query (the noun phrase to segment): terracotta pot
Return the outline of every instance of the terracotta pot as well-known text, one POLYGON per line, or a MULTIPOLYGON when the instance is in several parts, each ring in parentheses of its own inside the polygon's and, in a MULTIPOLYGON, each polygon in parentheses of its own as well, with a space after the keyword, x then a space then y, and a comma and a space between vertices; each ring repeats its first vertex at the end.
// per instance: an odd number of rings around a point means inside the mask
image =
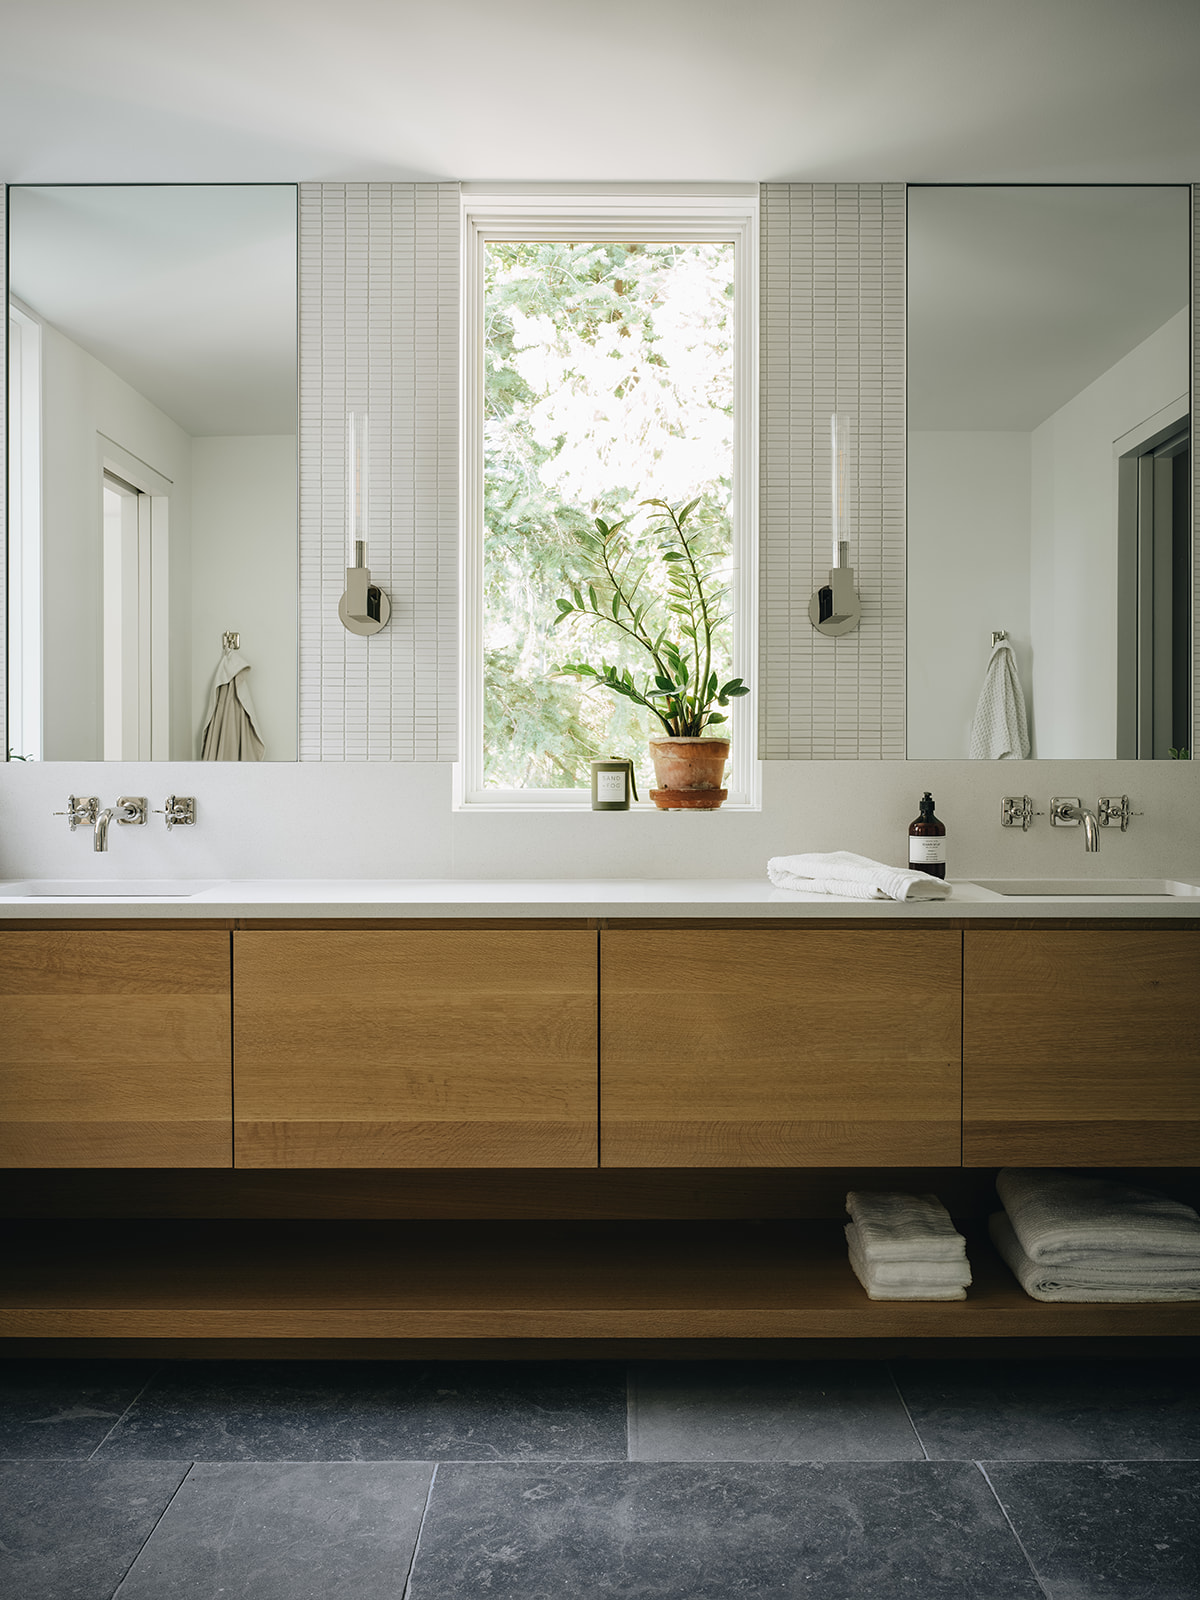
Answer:
POLYGON ((649 748, 654 767, 657 787, 651 790, 651 797, 660 809, 716 809, 725 800, 728 792, 722 785, 725 766, 729 757, 729 739, 710 737, 663 737, 649 739, 649 748))

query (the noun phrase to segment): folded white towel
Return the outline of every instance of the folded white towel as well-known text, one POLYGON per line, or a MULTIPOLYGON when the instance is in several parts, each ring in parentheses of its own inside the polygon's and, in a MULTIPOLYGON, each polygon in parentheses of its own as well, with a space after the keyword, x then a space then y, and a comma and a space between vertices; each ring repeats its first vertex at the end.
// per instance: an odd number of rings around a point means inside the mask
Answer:
POLYGON ((1118 1302, 1139 1303, 1200 1300, 1200 1267, 1193 1266, 1184 1270, 1161 1267, 1162 1258, 1139 1256, 1101 1258, 1095 1255, 1089 1262, 1067 1266, 1035 1262, 1025 1253, 1007 1214, 1001 1210, 989 1218, 989 1232, 997 1249, 1029 1297, 1046 1302, 1118 1302))
POLYGON ((1008 640, 1001 640, 993 647, 973 718, 969 753, 971 759, 1028 759, 1030 752, 1025 700, 1012 647, 1008 640))
POLYGON ((846 1208, 856 1226, 862 1252, 871 1263, 916 1261, 965 1264, 965 1240, 956 1230, 947 1211, 935 1195, 887 1191, 849 1191, 846 1197, 846 1208))
POLYGON ((849 1248, 863 1264, 874 1285, 884 1287, 966 1287, 971 1281, 971 1271, 965 1255, 955 1261, 926 1260, 915 1258, 900 1260, 880 1261, 871 1257, 864 1245, 861 1230, 853 1222, 843 1226, 849 1248))
POLYGON ((965 1282, 962 1268, 953 1267, 954 1277, 950 1280, 936 1277, 931 1280, 930 1274, 945 1273, 949 1264, 908 1262, 904 1264, 905 1276, 900 1282, 882 1282, 878 1270, 866 1259, 859 1245, 857 1229, 853 1223, 845 1226, 851 1268, 871 1299, 879 1300, 961 1300, 966 1298, 965 1282))
POLYGON ((855 900, 890 900, 944 899, 952 892, 949 884, 926 873, 897 868, 845 851, 777 856, 768 861, 768 878, 779 888, 799 892, 817 893, 855 900))
POLYGON ((1116 1255, 1175 1259, 1172 1264, 1200 1271, 1200 1217, 1194 1209, 1151 1189, 1056 1169, 1003 1169, 997 1177, 997 1189, 1023 1253, 1040 1265, 1066 1266, 1093 1262, 1116 1255))

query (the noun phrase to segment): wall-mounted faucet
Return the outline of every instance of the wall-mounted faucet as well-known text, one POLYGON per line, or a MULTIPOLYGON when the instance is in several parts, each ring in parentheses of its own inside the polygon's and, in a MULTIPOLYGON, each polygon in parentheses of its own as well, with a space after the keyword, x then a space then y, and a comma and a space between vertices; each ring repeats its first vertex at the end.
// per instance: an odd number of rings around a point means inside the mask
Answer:
POLYGON ((143 825, 146 820, 147 800, 143 797, 120 797, 114 807, 106 807, 99 811, 94 820, 94 851, 99 852, 107 851, 109 823, 115 818, 122 825, 143 825))
POLYGON ((1100 843, 1099 826, 1096 814, 1081 805, 1079 797, 1056 797, 1051 799, 1051 824, 1056 827, 1075 826, 1082 822, 1085 830, 1085 851, 1089 853, 1099 852, 1100 843))

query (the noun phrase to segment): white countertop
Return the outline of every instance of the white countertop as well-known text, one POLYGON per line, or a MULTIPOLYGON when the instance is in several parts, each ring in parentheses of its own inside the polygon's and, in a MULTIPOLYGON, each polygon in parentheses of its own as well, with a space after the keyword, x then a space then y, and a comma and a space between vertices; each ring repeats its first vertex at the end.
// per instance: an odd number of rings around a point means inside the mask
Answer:
MULTIPOLYGON (((367 879, 209 880, 195 894, 179 883, 180 894, 147 893, 150 885, 131 880, 92 880, 86 893, 28 894, 19 881, 0 881, 0 920, 174 919, 291 918, 299 919, 446 918, 721 918, 912 920, 1085 917, 1100 919, 1140 918, 1200 918, 1200 886, 1182 882, 1171 894, 1161 882, 1129 881, 1131 892, 1004 895, 974 883, 955 881, 946 900, 907 902, 845 900, 778 890, 765 880, 702 879, 624 880, 375 880, 367 879), (102 882, 113 885, 110 893, 92 893, 102 882)), ((64 887, 79 890, 77 879, 64 887)))

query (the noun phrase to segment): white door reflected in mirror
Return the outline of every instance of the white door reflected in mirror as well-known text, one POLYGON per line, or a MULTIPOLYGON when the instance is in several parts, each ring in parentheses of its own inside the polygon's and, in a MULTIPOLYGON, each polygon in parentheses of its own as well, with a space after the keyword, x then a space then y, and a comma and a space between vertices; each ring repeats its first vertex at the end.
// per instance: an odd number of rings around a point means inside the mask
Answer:
POLYGON ((913 186, 908 191, 908 758, 997 755, 1014 741, 995 736, 1011 696, 1023 698, 1033 758, 1165 758, 1193 746, 1191 570, 1195 520, 1187 501, 1190 419, 1189 261, 1190 193, 1186 186, 913 186), (992 633, 1005 632, 1016 661, 1015 684, 996 682, 992 633), (974 725, 980 701, 991 712, 988 731, 974 725))
POLYGON ((292 185, 14 186, 9 192, 9 756, 25 759, 196 759, 200 754, 203 719, 227 630, 240 630, 269 759, 294 760, 297 754, 296 187, 292 185))

